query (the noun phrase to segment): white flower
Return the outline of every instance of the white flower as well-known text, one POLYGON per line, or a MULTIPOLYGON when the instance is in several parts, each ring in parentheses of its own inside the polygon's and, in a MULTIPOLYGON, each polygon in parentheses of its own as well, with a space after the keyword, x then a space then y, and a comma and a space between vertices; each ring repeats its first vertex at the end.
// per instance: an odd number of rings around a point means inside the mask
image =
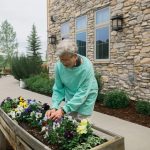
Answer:
POLYGON ((36 115, 36 119, 41 118, 42 117, 42 113, 36 112, 35 117, 36 115))
POLYGON ((45 131, 46 130, 46 126, 43 126, 41 132, 45 131))
POLYGON ((47 130, 45 134, 44 133, 44 138, 47 138, 49 135, 47 130))
POLYGON ((21 111, 17 111, 19 112, 16 112, 16 117, 20 117, 21 115, 21 111))
POLYGON ((53 122, 53 129, 59 128, 60 127, 60 123, 58 122, 53 122))
POLYGON ((17 118, 16 117, 15 111, 11 111, 11 112, 7 114, 13 119, 17 118))
POLYGON ((18 107, 14 110, 17 112, 23 112, 24 110, 24 108, 22 106, 18 105, 18 107))
POLYGON ((16 103, 20 102, 19 101, 19 100, 20 99, 16 98, 12 100, 16 103))
POLYGON ((32 111, 30 114, 31 118, 32 117, 35 115, 35 111, 32 111))

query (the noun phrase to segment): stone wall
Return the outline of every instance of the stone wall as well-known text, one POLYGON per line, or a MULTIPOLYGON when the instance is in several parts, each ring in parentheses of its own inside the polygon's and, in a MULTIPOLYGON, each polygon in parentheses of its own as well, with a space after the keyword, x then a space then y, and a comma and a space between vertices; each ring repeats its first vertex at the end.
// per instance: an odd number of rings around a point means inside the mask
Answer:
MULTIPOLYGON (((134 100, 141 99, 150 100, 150 0, 54 0, 52 1, 48 0, 48 35, 54 34, 57 36, 57 40, 60 41, 61 37, 60 32, 60 25, 68 20, 70 24, 70 37, 75 39, 75 19, 79 16, 87 14, 88 25, 87 34, 87 57, 92 61, 94 66, 96 70, 102 74, 103 84, 104 82, 103 90, 104 92, 115 88, 123 89, 129 93, 130 98, 134 100), (95 28, 94 19, 95 11, 104 7, 109 5, 110 11, 110 18, 118 13, 123 15, 123 29, 121 32, 115 31, 110 30, 110 61, 96 61, 94 58, 94 32, 95 28), (50 18, 53 14, 57 17, 56 22, 52 22, 50 18)), ((50 74, 53 74, 54 65, 57 59, 55 55, 56 47, 57 46, 48 44, 48 55, 50 71, 50 74)), ((110 27, 111 25, 111 19, 110 21, 110 27)))

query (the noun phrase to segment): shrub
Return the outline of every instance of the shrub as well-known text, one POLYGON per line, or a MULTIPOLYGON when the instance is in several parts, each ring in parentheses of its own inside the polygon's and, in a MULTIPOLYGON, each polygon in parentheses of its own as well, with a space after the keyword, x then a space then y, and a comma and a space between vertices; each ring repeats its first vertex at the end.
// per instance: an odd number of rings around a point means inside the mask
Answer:
POLYGON ((49 78, 47 74, 41 73, 43 74, 33 76, 27 79, 25 79, 26 87, 26 88, 35 92, 36 92, 47 95, 52 95, 52 90, 54 83, 54 78, 49 78))
POLYGON ((114 91, 107 92, 105 96, 104 97, 104 105, 111 108, 123 108, 128 106, 129 104, 129 98, 128 96, 124 91, 120 90, 112 90, 114 91))
POLYGON ((141 114, 148 115, 150 115, 150 102, 148 101, 143 101, 139 100, 136 104, 136 111, 141 114))
POLYGON ((31 59, 25 56, 19 56, 21 57, 15 56, 12 60, 12 74, 17 80, 22 79, 24 79, 30 77, 32 75, 39 74, 41 71, 41 66, 35 62, 31 59))

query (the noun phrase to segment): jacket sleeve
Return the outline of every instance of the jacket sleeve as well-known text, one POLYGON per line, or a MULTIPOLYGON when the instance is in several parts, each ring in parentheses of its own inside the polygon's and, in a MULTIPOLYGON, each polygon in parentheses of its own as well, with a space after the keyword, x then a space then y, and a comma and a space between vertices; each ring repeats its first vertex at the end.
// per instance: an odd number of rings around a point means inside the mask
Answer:
POLYGON ((75 94, 72 99, 67 102, 63 107, 63 108, 66 113, 75 111, 86 101, 89 94, 91 90, 93 81, 93 72, 91 71, 92 72, 88 72, 85 76, 85 73, 83 77, 82 75, 82 80, 80 84, 80 86, 75 94))
POLYGON ((60 78, 60 76, 57 64, 55 66, 55 82, 53 88, 52 103, 52 108, 58 109, 59 108, 59 104, 61 103, 65 96, 64 91, 64 86, 60 78))

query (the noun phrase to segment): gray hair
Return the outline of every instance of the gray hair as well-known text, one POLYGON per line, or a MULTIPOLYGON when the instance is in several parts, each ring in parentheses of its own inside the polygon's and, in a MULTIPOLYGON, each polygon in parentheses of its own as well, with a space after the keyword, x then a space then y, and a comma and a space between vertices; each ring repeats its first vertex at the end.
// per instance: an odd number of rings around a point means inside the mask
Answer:
POLYGON ((57 56, 61 56, 65 54, 69 54, 73 55, 73 54, 77 53, 77 46, 75 42, 74 42, 70 39, 65 39, 61 41, 60 42, 57 47, 56 54, 57 56))

